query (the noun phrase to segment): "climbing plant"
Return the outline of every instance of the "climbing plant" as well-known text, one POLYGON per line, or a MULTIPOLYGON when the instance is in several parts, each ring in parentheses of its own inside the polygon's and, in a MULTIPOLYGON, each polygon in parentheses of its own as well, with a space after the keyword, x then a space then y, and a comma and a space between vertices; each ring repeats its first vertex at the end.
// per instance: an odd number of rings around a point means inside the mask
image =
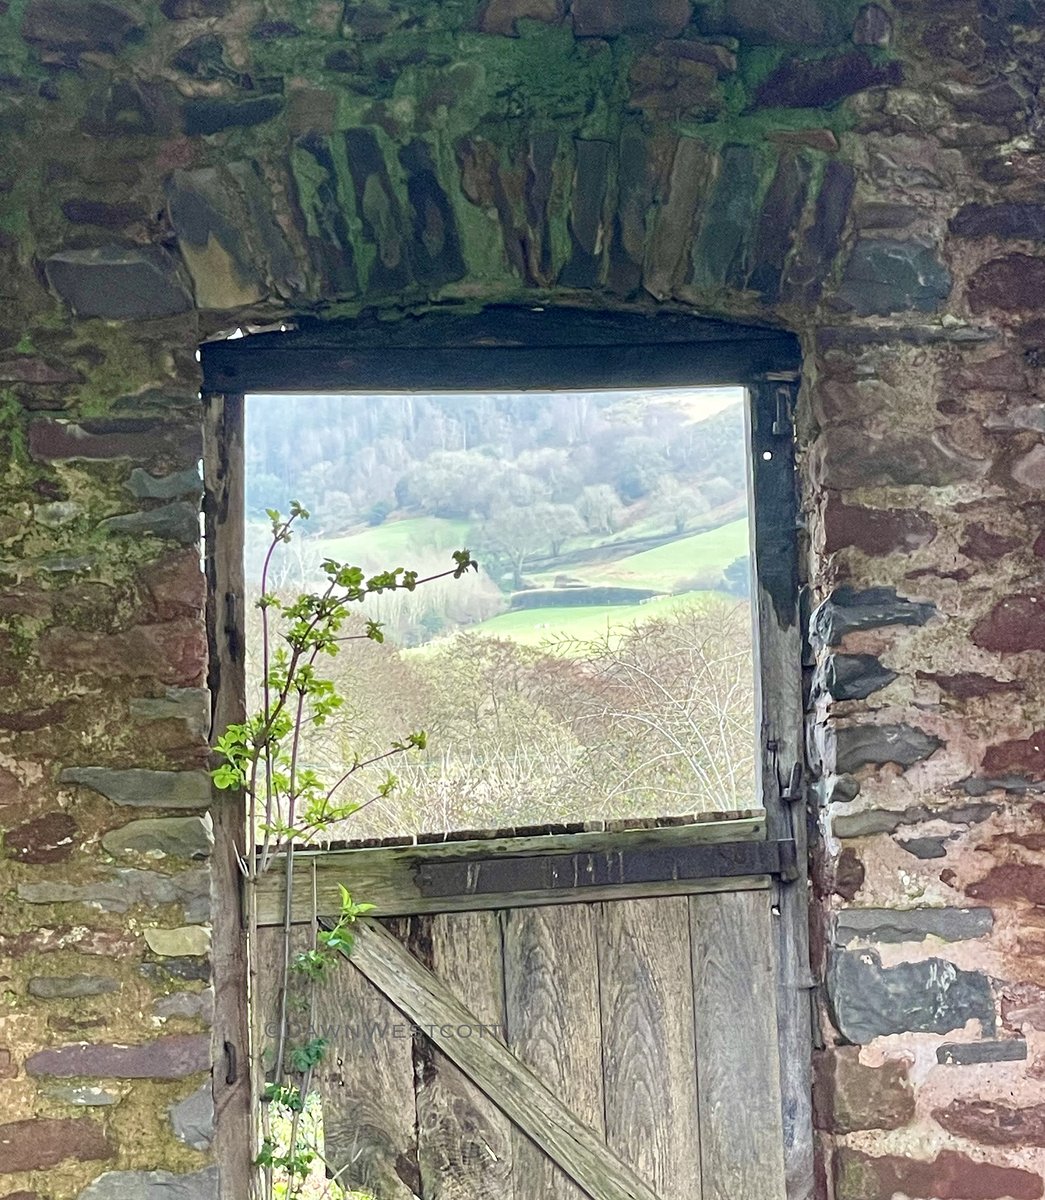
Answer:
POLYGON ((365 800, 346 797, 346 785, 368 769, 427 744, 424 732, 412 732, 370 757, 353 756, 331 780, 308 759, 308 732, 327 723, 344 702, 341 693, 322 672, 322 664, 352 641, 384 641, 380 622, 364 620, 361 632, 349 623, 354 609, 370 596, 401 589, 409 591, 438 579, 460 578, 477 565, 466 550, 454 552, 449 569, 422 577, 403 566, 368 576, 361 568, 328 559, 320 564, 326 585, 286 600, 268 589, 275 554, 292 538, 296 523, 309 519, 309 512, 295 500, 287 515, 267 509, 272 531, 260 578, 261 648, 260 704, 243 722, 229 725, 215 743, 219 762, 212 775, 217 788, 240 791, 247 798, 247 850, 238 862, 245 881, 248 950, 252 996, 257 996, 258 882, 268 872, 282 872, 285 898, 276 980, 264 991, 277 997, 278 1013, 273 1023, 252 1006, 252 1060, 259 1114, 258 1189, 263 1200, 296 1200, 322 1152, 309 1109, 316 1071, 327 1051, 326 1041, 315 1034, 315 993, 340 955, 352 952, 352 924, 373 906, 356 901, 343 886, 339 914, 331 929, 320 929, 315 912, 305 948, 296 944, 292 905, 296 850, 322 840, 329 829, 372 801, 391 795, 397 782, 389 770, 365 800), (264 1033, 275 1036, 267 1053, 261 1054, 264 1033), (290 1022, 292 1008, 300 1010, 301 1020, 290 1022), (292 1028, 305 1034, 299 1041, 291 1037, 292 1028))

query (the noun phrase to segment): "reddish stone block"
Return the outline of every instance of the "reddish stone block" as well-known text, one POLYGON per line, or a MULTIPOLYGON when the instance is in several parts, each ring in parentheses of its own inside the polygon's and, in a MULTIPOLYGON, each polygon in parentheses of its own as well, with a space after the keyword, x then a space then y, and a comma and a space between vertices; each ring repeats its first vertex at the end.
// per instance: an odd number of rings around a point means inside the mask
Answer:
POLYGON ((207 1035, 173 1035, 135 1046, 112 1044, 75 1044, 39 1051, 25 1060, 26 1073, 33 1076, 120 1078, 126 1079, 143 1078, 170 1079, 182 1078, 208 1069, 210 1064, 210 1043, 207 1035))
POLYGON ((1007 741, 987 748, 983 760, 983 768, 986 775, 993 778, 1015 775, 1028 780, 1045 780, 1045 729, 1034 731, 1028 738, 1007 741))
POLYGON ((851 903, 863 885, 865 878, 865 867, 852 847, 845 847, 834 864, 833 875, 833 891, 851 903))
MULTIPOLYGON (((993 1101, 955 1099, 944 1108, 934 1110, 933 1117, 946 1131, 969 1140, 995 1146, 1026 1146, 1045 1147, 1045 1103, 1019 1108, 993 1101)), ((1001 1195, 1023 1195, 1016 1192, 1002 1192, 1001 1195)), ((964 1196, 974 1193, 962 1192, 954 1194, 964 1196)), ((1040 1188, 1033 1196, 1042 1196, 1040 1188)))
POLYGON ((517 20, 533 20, 548 23, 558 23, 565 14, 565 0, 487 0, 478 15, 478 26, 481 32, 509 36, 518 36, 517 20))
POLYGON ((900 1128, 911 1121, 915 1111, 914 1092, 908 1078, 908 1065, 901 1061, 890 1061, 877 1068, 862 1065, 859 1060, 859 1046, 831 1048, 814 1055, 814 1118, 818 1129, 833 1133, 848 1133, 860 1130, 900 1128))
POLYGON ((975 625, 972 632, 972 641, 979 647, 1004 653, 1013 653, 1031 650, 1045 650, 1045 593, 1026 593, 1011 596, 999 601, 987 616, 975 625))
POLYGON ((60 926, 56 927, 41 927, 15 934, 0 933, 0 955, 18 958, 30 954, 69 950, 80 953, 116 958, 125 957, 142 948, 139 939, 133 935, 104 930, 90 929, 80 926, 60 926))
POLYGON ((43 1118, 26 1120, 0 1125, 0 1174, 24 1171, 48 1170, 68 1161, 93 1161, 106 1159, 115 1155, 115 1149, 106 1138, 103 1128, 91 1118, 43 1118))
POLYGON ((82 382, 83 376, 80 372, 64 364, 31 355, 18 354, 0 359, 0 382, 11 382, 38 385, 58 385, 82 382))
POLYGON ((936 527, 928 517, 912 511, 900 510, 877 510, 832 501, 824 510, 825 550, 829 554, 850 545, 870 555, 881 556, 900 551, 910 552, 926 546, 936 534, 936 527))
POLYGON ((128 418, 88 420, 78 424, 48 419, 35 420, 29 425, 28 436, 30 455, 38 461, 87 460, 106 461, 124 459, 141 462, 148 462, 158 458, 187 464, 198 461, 202 453, 202 435, 197 427, 172 426, 158 421, 128 418))
POLYGON ((683 30, 691 18, 691 0, 647 0, 645 4, 635 5, 629 0, 573 0, 572 12, 576 36, 612 37, 631 31, 676 36, 683 30))
POLYGON ((45 631, 40 640, 40 660, 45 669, 65 674, 84 673, 113 677, 150 678, 166 684, 200 687, 206 674, 207 656, 206 632, 203 622, 183 619, 162 624, 144 625, 120 634, 88 633, 67 627, 57 627, 45 631))
POLYGON ((891 1200, 896 1193, 912 1197, 932 1197, 936 1200, 1038 1200, 1043 1194, 1043 1181, 1038 1174, 1018 1168, 1002 1167, 976 1160, 956 1151, 941 1151, 932 1162, 897 1156, 874 1157, 846 1147, 840 1147, 834 1155, 835 1200, 891 1200))
POLYGON ((1015 1032, 1020 1032, 1025 1024, 1037 1030, 1045 1030, 1045 988, 1033 983, 1022 981, 1004 985, 1000 997, 1002 1021, 1007 1028, 1015 1032))
POLYGON ((38 864, 61 862, 70 859, 79 829, 75 820, 65 812, 52 812, 18 826, 4 836, 4 846, 7 856, 23 863, 38 864))
POLYGON ((28 1191, 18 1191, 6 1195, 0 1198, 0 1200, 41 1200, 39 1193, 28 1191))
POLYGON ((1045 558, 1045 531, 1044 531, 1038 535, 1032 547, 1033 552, 1036 556, 1045 558))
POLYGON ((991 868, 981 880, 967 886, 965 890, 967 895, 973 898, 990 902, 1025 903, 1045 906, 1045 866, 1022 863, 1004 863, 991 868))
POLYGON ((960 552, 968 557, 984 561, 994 561, 1014 552, 1021 548, 1025 543, 1024 538, 1008 537, 992 532, 981 525, 974 523, 966 529, 965 540, 960 547, 960 552))
POLYGON ((1013 353, 1004 353, 979 363, 962 363, 946 373, 947 390, 972 391, 1019 391, 1024 387, 1025 381, 1026 364, 1020 355, 1013 353))
POLYGON ((971 310, 978 314, 993 308, 1006 312, 1035 311, 1040 308, 1042 294, 1045 290, 1045 259, 1024 254, 1015 253, 986 262, 969 278, 968 299, 971 310))
POLYGON ((1023 685, 1018 681, 1004 681, 974 673, 959 673, 950 675, 919 671, 915 674, 918 679, 934 682, 944 691, 960 699, 969 699, 997 693, 1023 690, 1023 685))
POLYGON ((146 591, 152 618, 159 622, 199 616, 204 611, 206 596, 206 580, 201 568, 199 553, 193 549, 173 554, 146 568, 140 575, 146 591))

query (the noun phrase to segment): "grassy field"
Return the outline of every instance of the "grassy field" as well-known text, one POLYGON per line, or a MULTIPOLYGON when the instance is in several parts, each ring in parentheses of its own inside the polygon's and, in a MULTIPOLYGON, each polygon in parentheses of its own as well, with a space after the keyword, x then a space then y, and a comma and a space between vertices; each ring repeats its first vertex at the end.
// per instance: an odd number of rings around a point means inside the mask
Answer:
MULTIPOLYGON (((712 530, 682 538, 662 546, 615 560, 566 570, 566 574, 590 584, 609 584, 649 588, 661 591, 670 591, 676 582, 698 572, 723 568, 737 558, 749 553, 747 519, 741 519, 712 530)), ((555 573, 537 577, 540 582, 550 582, 555 573)))
POLYGON ((448 560, 450 553, 467 545, 468 523, 435 517, 418 517, 390 522, 344 537, 316 539, 316 544, 322 554, 343 562, 357 562, 385 567, 410 566, 409 556, 425 553, 445 553, 448 560))
POLYGON ((681 607, 687 607, 715 593, 693 591, 677 596, 658 597, 643 604, 620 606, 549 607, 506 613, 470 627, 468 631, 506 638, 528 645, 538 645, 563 635, 589 641, 613 630, 643 622, 681 607))

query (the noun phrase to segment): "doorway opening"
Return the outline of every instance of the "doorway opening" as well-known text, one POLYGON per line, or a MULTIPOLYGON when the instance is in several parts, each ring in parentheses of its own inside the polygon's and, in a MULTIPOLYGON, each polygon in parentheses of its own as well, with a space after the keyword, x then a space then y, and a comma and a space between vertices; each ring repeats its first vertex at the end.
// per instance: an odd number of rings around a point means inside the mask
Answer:
MULTIPOLYGON (((470 317, 430 317, 394 330, 367 321, 212 345, 203 354, 215 414, 211 477, 213 630, 220 709, 242 713, 250 668, 250 524, 274 490, 316 507, 314 539, 298 539, 284 585, 305 584, 325 560, 357 560, 366 570, 430 565, 410 559, 466 546, 486 569, 469 587, 415 607, 420 588, 372 614, 389 632, 366 686, 354 687, 345 738, 388 738, 424 721, 439 733, 405 775, 404 804, 364 804, 330 846, 301 850, 292 887, 277 874, 257 891, 260 957, 275 955, 286 932, 336 923, 341 888, 374 905, 323 1009, 334 1065, 316 1075, 327 1135, 326 1167, 351 1194, 438 1196, 451 1176, 481 1196, 513 1179, 514 1195, 594 1196, 803 1196, 811 1168, 804 824, 801 800, 802 720, 793 422, 798 354, 789 336, 679 317, 647 318, 507 310, 470 317), (452 1016, 460 1028, 490 1026, 487 1045, 444 1036, 452 1016), (359 1036, 353 1016, 370 1013, 378 1041, 359 1036), (637 1108, 628 1097, 653 1090, 650 1063, 663 1087, 637 1108), (631 1062, 636 1037, 645 1038, 644 1063, 631 1062), (550 1010, 543 1002, 562 983, 567 989, 550 1010)), ((308 752, 335 761, 349 743, 327 738, 308 752)), ((254 1003, 271 1008, 277 995, 259 987, 254 1003)))

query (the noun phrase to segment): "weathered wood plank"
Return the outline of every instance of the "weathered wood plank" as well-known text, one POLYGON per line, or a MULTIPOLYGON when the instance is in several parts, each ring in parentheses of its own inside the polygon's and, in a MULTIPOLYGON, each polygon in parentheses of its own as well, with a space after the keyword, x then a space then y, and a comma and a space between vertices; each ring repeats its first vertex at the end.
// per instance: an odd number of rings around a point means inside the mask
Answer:
POLYGON ((382 993, 343 961, 335 973, 316 993, 316 1032, 329 1040, 327 1055, 317 1072, 322 1109, 326 1156, 338 1184, 348 1193, 361 1192, 386 1200, 412 1200, 419 1193, 412 1042, 410 1025, 382 993))
POLYGON ((703 1200, 783 1200, 785 1193, 784 1160, 776 1016, 776 995, 769 896, 765 893, 735 893, 691 898, 688 902, 691 921, 703 1200))
MULTIPOLYGON (((502 1200, 512 1192, 512 1133, 509 1119, 452 1060, 429 1043, 418 1039, 416 1101, 421 1196, 426 1200, 502 1200)), ((423 950, 435 975, 462 1006, 477 1016, 485 1031, 457 1025, 450 1035, 455 1039, 496 1040, 504 1026, 504 993, 500 931, 497 913, 483 912, 422 918, 418 921, 428 934, 423 950)))
POLYGON ((531 1137, 587 1192, 591 1200, 657 1200, 657 1195, 605 1146, 598 1135, 585 1125, 497 1039, 488 1036, 480 1040, 450 1036, 445 1030, 460 1026, 476 1027, 484 1022, 462 1005, 449 990, 376 923, 366 918, 357 924, 357 939, 351 962, 391 999, 414 1023, 425 1028, 431 1040, 477 1084, 513 1122, 531 1137))
POLYGON ((601 344, 485 346, 461 346, 402 347, 399 354, 367 346, 309 346, 289 335, 255 334, 238 341, 211 342, 202 347, 205 384, 213 391, 264 392, 387 392, 447 390, 478 391, 551 391, 556 389, 647 388, 654 385, 687 387, 747 384, 771 371, 797 371, 801 361, 793 336, 762 330, 762 337, 664 344, 628 344, 623 340, 601 344))
MULTIPOLYGON (((336 915, 340 910, 340 883, 375 906, 375 917, 432 912, 454 912, 592 901, 626 895, 679 895, 726 887, 757 887, 769 884, 762 871, 717 880, 667 878, 661 881, 632 884, 607 883, 599 887, 589 884, 577 892, 561 887, 488 893, 483 895, 465 894, 429 894, 435 889, 424 881, 423 871, 445 865, 513 861, 526 856, 604 854, 653 851, 661 848, 715 846, 727 842, 756 842, 764 839, 765 820, 763 815, 665 828, 498 839, 325 852, 298 852, 293 887, 293 920, 311 921, 313 897, 311 863, 316 863, 316 893, 320 914, 336 915)), ((263 925, 283 921, 284 881, 281 872, 271 871, 259 883, 258 898, 259 920, 263 925)))
MULTIPOLYGON (((212 964, 215 992, 212 1050, 214 1063, 222 1064, 213 1074, 217 1159, 222 1163, 221 1200, 236 1200, 242 1191, 237 1181, 251 1176, 257 1143, 252 1093, 259 1077, 251 1078, 252 1049, 247 999, 250 985, 245 913, 241 910, 242 878, 238 860, 245 854, 246 808, 242 794, 216 791, 213 809, 214 847, 211 863, 213 893, 225 901, 212 907, 212 964)), ((245 509, 243 395, 211 395, 204 404, 204 564, 207 582, 208 686, 211 692, 212 740, 245 716, 243 530, 245 509)))
MULTIPOLYGON (((586 905, 514 909, 505 913, 503 927, 506 1012, 510 1049, 554 1094, 567 1099, 572 1113, 599 1135, 604 1132, 601 1029, 594 906, 586 905)), ((534 1142, 519 1130, 513 1131, 514 1200, 586 1200, 586 1196, 534 1142)))
POLYGON ((774 903, 779 915, 773 923, 778 1033, 783 1109, 783 1138, 788 1200, 805 1200, 814 1190, 813 1169, 811 1055, 813 1026, 810 997, 811 972, 808 939, 807 834, 809 815, 804 795, 784 802, 781 791, 795 765, 805 763, 804 722, 801 666, 803 637, 799 615, 798 493, 793 428, 797 386, 765 382, 754 389, 749 409, 753 518, 753 557, 756 564, 756 660, 759 665, 759 726, 762 792, 770 838, 792 837, 796 850, 796 878, 773 884, 774 903))
POLYGON ((607 1143, 652 1186, 660 1200, 701 1200, 700 1155, 694 1047, 693 996, 688 901, 676 898, 601 904, 598 941, 606 1104, 607 1143))

